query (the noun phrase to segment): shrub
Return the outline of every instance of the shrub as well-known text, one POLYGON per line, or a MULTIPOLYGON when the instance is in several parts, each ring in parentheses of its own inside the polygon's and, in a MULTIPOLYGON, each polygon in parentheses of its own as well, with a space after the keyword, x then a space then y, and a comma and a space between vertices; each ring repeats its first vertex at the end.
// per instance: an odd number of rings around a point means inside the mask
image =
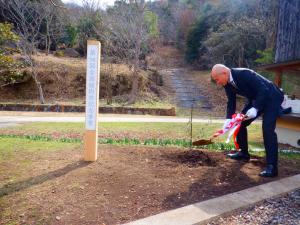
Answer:
POLYGON ((0 23, 0 85, 3 86, 10 84, 13 84, 23 79, 24 75, 21 71, 22 66, 23 67, 22 63, 16 61, 12 58, 11 54, 18 51, 18 49, 15 49, 7 46, 9 42, 10 43, 14 43, 18 41, 19 37, 12 31, 13 27, 13 25, 9 23, 0 23))
POLYGON ((59 50, 55 52, 55 56, 59 57, 63 57, 64 55, 64 51, 60 50, 59 50))
POLYGON ((260 57, 255 60, 256 63, 265 64, 270 64, 274 62, 274 52, 272 48, 267 48, 269 49, 261 50, 257 50, 257 54, 258 53, 260 57))

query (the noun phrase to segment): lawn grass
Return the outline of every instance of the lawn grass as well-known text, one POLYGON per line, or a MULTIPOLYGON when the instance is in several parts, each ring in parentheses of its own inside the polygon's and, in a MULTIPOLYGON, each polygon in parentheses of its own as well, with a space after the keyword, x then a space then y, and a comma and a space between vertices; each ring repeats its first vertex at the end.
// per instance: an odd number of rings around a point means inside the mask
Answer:
MULTIPOLYGON (((0 135, 0 163, 18 158, 18 164, 24 166, 30 165, 31 161, 28 157, 19 157, 25 154, 28 156, 28 154, 41 153, 46 152, 67 150, 78 149, 83 144, 83 140, 75 139, 77 140, 71 138, 67 140, 63 139, 55 139, 40 135, 32 136, 28 136, 7 135, 7 137, 4 135, 0 135)), ((109 138, 103 139, 100 138, 98 141, 99 144, 122 145, 137 145, 160 146, 172 145, 174 146, 187 148, 190 147, 190 143, 188 139, 160 139, 150 138, 143 141, 136 139, 125 138, 123 139, 113 139, 109 138)), ((212 151, 227 151, 235 149, 232 141, 227 144, 223 142, 217 142, 211 145, 205 146, 199 146, 198 148, 204 149, 208 149, 212 151)), ((300 160, 300 154, 295 153, 291 152, 279 152, 279 156, 284 159, 293 159, 300 160)), ((265 151, 253 151, 250 144, 250 154, 254 156, 265 157, 265 151)), ((264 150, 261 143, 261 150, 264 150)), ((254 147, 258 150, 258 145, 254 147)))
MULTIPOLYGON (((279 151, 279 158, 282 159, 287 159, 300 160, 300 155, 299 153, 287 152, 283 152, 279 151)), ((252 150, 249 151, 250 155, 254 156, 265 157, 265 151, 250 151, 252 150)))
MULTIPOLYGON (((15 127, 4 128, 0 129, 0 161, 5 157, 9 157, 24 149, 29 149, 33 152, 38 151, 49 151, 77 146, 79 146, 85 132, 84 123, 51 123, 40 122, 36 123, 28 123, 15 127), (45 138, 50 137, 53 133, 58 135, 48 141, 43 141, 45 138), (68 137, 70 133, 80 135, 75 137, 64 138, 64 134, 68 137), (22 131, 22 137, 14 136, 14 133, 19 134, 18 131, 22 131), (13 135, 10 137, 5 137, 5 135, 13 135)), ((156 145, 160 146, 169 145, 187 147, 190 140, 190 123, 171 123, 127 122, 101 122, 99 125, 99 134, 102 138, 98 139, 100 144, 129 145, 156 145), (140 134, 143 138, 135 138, 134 134, 140 134), (125 135, 118 136, 119 132, 125 135), (158 137, 152 137, 159 133, 158 137), (130 134, 133 134, 133 136, 126 137, 130 134)), ((255 123, 248 127, 249 148, 252 155, 265 156, 261 129, 261 124, 255 123)), ((217 130, 221 127, 221 123, 193 123, 193 140, 203 139, 207 139, 217 130)), ((232 148, 233 144, 232 139, 228 145, 225 144, 227 134, 215 140, 216 145, 203 147, 213 150, 214 146, 218 150, 224 150, 232 148)), ((289 158, 300 157, 300 154, 288 153, 281 153, 282 157, 289 158)))
MULTIPOLYGON (((161 122, 163 123, 155 122, 157 123, 141 122, 99 122, 99 128, 98 132, 103 135, 111 133, 117 134, 121 132, 128 132, 149 134, 149 139, 152 134, 158 133, 163 135, 163 137, 167 138, 171 138, 175 137, 180 138, 190 138, 190 123, 169 123, 161 122)), ((35 123, 28 123, 21 125, 17 127, 12 127, 4 128, 0 129, 0 133, 4 134, 8 133, 12 134, 19 131, 23 133, 32 134, 40 134, 44 135, 54 133, 59 133, 63 134, 72 133, 77 133, 83 135, 85 131, 84 123, 62 123, 40 122, 35 123)), ((192 127, 193 129, 193 139, 199 139, 208 138, 216 131, 220 129, 222 125, 219 123, 193 123, 192 127)), ((262 143, 262 136, 261 131, 260 124, 253 124, 248 128, 249 142, 252 144, 258 143, 256 144, 262 143)), ((224 138, 220 138, 220 141, 222 141, 228 136, 224 134, 224 138)))
POLYGON ((42 122, 38 122, 36 123, 26 123, 20 126, 16 127, 12 127, 1 129, 0 130, 12 131, 20 130, 26 133, 41 134, 47 134, 56 132, 61 133, 74 133, 74 132, 83 134, 84 132, 84 123, 62 123, 42 122))
MULTIPOLYGON (((161 143, 176 143, 180 140, 185 140, 179 145, 187 147, 186 141, 187 142, 191 140, 190 133, 190 123, 156 123, 124 122, 101 122, 99 125, 99 136, 102 137, 100 143, 113 144, 133 144, 138 142, 142 143, 146 140, 152 145, 156 142, 158 143, 154 145, 164 145, 161 143)), ((4 138, 6 134, 13 135, 34 136, 26 139, 31 139, 33 138, 42 140, 42 139, 53 136, 60 142, 72 142, 73 140, 78 142, 77 139, 83 139, 84 131, 85 133, 84 123, 50 123, 40 122, 36 123, 27 123, 17 127, 1 128, 0 133, 4 138)), ((220 123, 193 123, 193 131, 192 140, 207 139, 222 126, 220 123)), ((261 129, 259 124, 255 123, 250 126, 248 130, 249 142, 249 149, 263 149, 261 129)), ((215 140, 216 144, 225 143, 227 136, 227 134, 215 140)), ((232 140, 230 143, 233 146, 232 140)), ((223 148, 219 146, 218 148, 223 148)))
MULTIPOLYGON (((22 138, 18 138, 0 137, 0 162, 3 162, 9 159, 13 158, 18 157, 19 153, 28 153, 33 154, 38 152, 42 152, 59 151, 63 149, 72 149, 79 146, 81 144, 79 143, 70 143, 51 141, 38 140, 38 139, 33 140, 22 138)), ((27 159, 23 158, 24 162, 29 159, 27 159)))
MULTIPOLYGON (((146 139, 151 141, 152 138, 157 140, 160 139, 164 142, 173 140, 174 141, 179 139, 190 140, 190 123, 170 123, 158 122, 154 123, 144 122, 101 122, 98 129, 99 135, 103 138, 101 142, 109 144, 115 140, 120 144, 127 144, 126 138, 130 139, 130 144, 135 143, 137 138, 141 142, 143 141, 138 137, 142 136, 144 140, 146 139)), ((68 142, 70 141, 62 139, 66 136, 67 138, 69 134, 78 134, 77 138, 83 138, 85 130, 85 123, 52 123, 38 122, 36 123, 29 123, 16 127, 4 128, 0 129, 0 134, 13 134, 19 130, 27 134, 34 135, 39 135, 46 136, 50 134, 57 133, 62 142, 68 142)), ((193 123, 193 133, 192 140, 207 139, 222 126, 222 124, 209 122, 210 123, 193 123)), ((248 128, 248 141, 250 150, 264 150, 261 126, 261 123, 253 123, 248 128)), ((215 140, 216 143, 225 143, 228 134, 223 135, 215 140)), ((232 138, 230 144, 232 144, 232 138)), ((71 136, 70 138, 75 138, 71 136)))
MULTIPOLYGON (((32 168, 32 165, 36 162, 37 158, 42 158, 43 155, 52 152, 57 153, 55 152, 70 151, 80 148, 84 144, 80 143, 68 143, 52 141, 43 141, 36 139, 32 140, 28 139, 15 137, 15 138, 4 137, 0 137, 0 187, 6 183, 7 181, 11 183, 15 181, 24 176, 24 174, 28 168, 32 168), (7 171, 7 167, 12 168, 7 171)), ((0 199, 0 208, 1 206, 1 197, 0 199)))

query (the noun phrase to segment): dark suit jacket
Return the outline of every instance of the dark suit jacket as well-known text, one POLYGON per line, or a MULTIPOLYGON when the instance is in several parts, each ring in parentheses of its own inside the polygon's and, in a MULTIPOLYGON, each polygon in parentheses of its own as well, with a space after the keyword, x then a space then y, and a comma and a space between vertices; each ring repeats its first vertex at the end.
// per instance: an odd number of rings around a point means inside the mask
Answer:
POLYGON ((241 68, 232 68, 231 71, 232 77, 237 87, 237 88, 228 83, 228 84, 224 86, 228 98, 227 107, 227 113, 226 118, 231 119, 236 109, 236 94, 240 95, 244 97, 248 100, 241 112, 245 114, 250 107, 255 107, 259 112, 263 112, 268 103, 276 104, 280 106, 283 100, 283 94, 281 90, 273 83, 257 73, 249 69, 241 68))

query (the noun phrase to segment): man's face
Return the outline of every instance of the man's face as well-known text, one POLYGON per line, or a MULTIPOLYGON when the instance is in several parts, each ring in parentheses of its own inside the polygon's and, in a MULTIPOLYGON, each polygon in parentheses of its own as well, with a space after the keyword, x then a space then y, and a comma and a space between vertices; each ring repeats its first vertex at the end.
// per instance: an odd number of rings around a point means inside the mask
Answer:
POLYGON ((216 72, 212 73, 212 75, 211 76, 213 80, 218 84, 216 85, 224 86, 226 85, 229 79, 229 76, 228 75, 225 71, 220 73, 214 73, 216 72))

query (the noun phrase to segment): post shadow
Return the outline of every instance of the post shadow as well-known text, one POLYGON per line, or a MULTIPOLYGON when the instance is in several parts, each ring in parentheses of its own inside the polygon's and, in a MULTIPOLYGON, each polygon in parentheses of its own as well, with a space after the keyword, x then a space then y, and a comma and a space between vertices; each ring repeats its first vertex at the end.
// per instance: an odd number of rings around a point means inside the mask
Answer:
POLYGON ((76 162, 74 162, 64 167, 51 172, 34 177, 21 181, 9 184, 6 184, 2 187, 0 187, 0 198, 6 195, 8 195, 28 188, 32 186, 44 183, 44 182, 64 175, 72 171, 86 166, 90 164, 92 162, 86 162, 82 160, 76 162))

